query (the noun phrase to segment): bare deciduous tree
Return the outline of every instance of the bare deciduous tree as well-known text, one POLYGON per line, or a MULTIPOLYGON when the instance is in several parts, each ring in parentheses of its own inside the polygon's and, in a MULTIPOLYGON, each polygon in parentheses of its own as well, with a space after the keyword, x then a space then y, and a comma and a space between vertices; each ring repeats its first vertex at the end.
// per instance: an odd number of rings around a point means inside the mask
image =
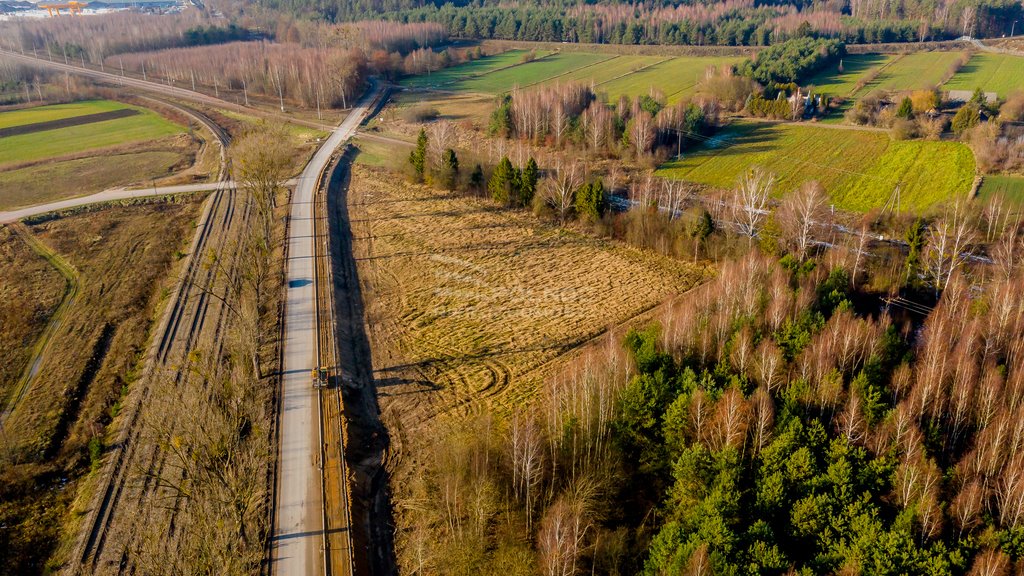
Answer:
POLYGON ((768 201, 775 182, 775 177, 757 166, 741 178, 731 201, 731 217, 742 234, 752 238, 756 236, 760 228, 761 223, 767 215, 768 201))

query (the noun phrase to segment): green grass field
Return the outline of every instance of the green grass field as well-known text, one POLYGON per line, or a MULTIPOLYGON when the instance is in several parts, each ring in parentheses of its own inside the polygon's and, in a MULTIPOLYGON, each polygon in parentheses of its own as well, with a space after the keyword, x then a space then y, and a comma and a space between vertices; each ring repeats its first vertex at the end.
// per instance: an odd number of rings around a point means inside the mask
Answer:
MULTIPOLYGON (((167 120, 153 112, 142 108, 132 107, 141 111, 139 115, 53 130, 0 138, 0 160, 3 164, 24 162, 56 157, 117 145, 151 140, 183 132, 184 128, 167 120)), ((50 106, 30 110, 9 112, 0 114, 0 122, 9 121, 4 119, 8 114, 18 115, 22 120, 16 119, 17 125, 69 117, 102 111, 89 106, 79 109, 77 113, 71 115, 64 107, 54 112, 46 109, 50 106), (23 113, 34 113, 30 122, 25 122, 23 113), (47 118, 46 114, 65 114, 61 116, 47 118)), ((129 107, 112 101, 113 109, 129 107)))
MULTIPOLYGON (((489 73, 499 69, 519 64, 527 51, 523 50, 510 50, 499 54, 487 56, 474 61, 468 62, 433 72, 428 75, 412 76, 401 81, 402 86, 414 88, 443 88, 458 80, 489 73)), ((541 57, 550 53, 538 50, 537 56, 541 57)))
POLYGON ((739 63, 743 58, 731 57, 677 57, 654 65, 636 73, 597 86, 598 92, 606 93, 610 101, 615 101, 623 94, 634 97, 649 93, 652 88, 661 91, 666 97, 669 103, 673 103, 693 93, 699 80, 703 77, 708 67, 739 63))
POLYGON ((876 79, 866 87, 867 91, 879 89, 886 90, 915 90, 926 89, 936 86, 941 82, 943 77, 957 59, 961 56, 961 52, 937 52, 921 52, 909 54, 898 57, 878 75, 876 79))
POLYGON ((601 84, 632 73, 667 59, 662 56, 651 56, 621 55, 602 62, 598 65, 585 67, 553 79, 547 80, 545 84, 576 82, 588 84, 601 84))
POLYGON ((979 87, 986 91, 996 92, 1000 98, 1004 98, 1011 92, 1017 90, 1024 90, 1024 57, 1001 54, 985 53, 977 53, 943 87, 948 90, 974 90, 979 87))
POLYGON ((9 210, 18 207, 49 202, 94 193, 113 187, 145 182, 152 178, 166 177, 172 168, 182 161, 182 155, 171 151, 147 151, 134 153, 95 157, 52 163, 39 164, 15 170, 0 172, 0 210, 9 210), (72 184, 68 186, 54 186, 56 182, 72 184))
POLYGON ((996 175, 985 176, 982 184, 979 190, 979 200, 986 201, 996 197, 1001 198, 1017 206, 1024 205, 1024 176, 996 175))
POLYGON ((901 209, 926 210, 957 195, 966 195, 973 181, 975 166, 973 155, 968 147, 958 142, 893 141, 884 133, 781 124, 737 122, 720 133, 713 142, 684 155, 683 159, 665 164, 657 171, 660 176, 695 182, 725 189, 734 187, 741 175, 755 166, 761 166, 778 177, 775 195, 781 196, 809 181, 820 181, 837 208, 853 211, 866 211, 884 206, 897 184, 901 187, 901 209))
POLYGON ((842 60, 843 72, 839 73, 838 64, 831 65, 825 70, 821 71, 805 83, 805 85, 814 87, 815 92, 835 96, 851 96, 857 84, 869 71, 878 68, 893 60, 895 56, 879 54, 858 54, 845 56, 842 60))
POLYGON ((129 107, 119 102, 104 100, 87 101, 36 107, 0 113, 0 129, 68 118, 122 109, 129 107))
POLYGON ((576 53, 556 53, 530 62, 499 70, 480 76, 458 80, 449 85, 448 89, 494 94, 498 94, 512 90, 516 86, 525 87, 569 73, 613 58, 613 56, 602 54, 576 53))

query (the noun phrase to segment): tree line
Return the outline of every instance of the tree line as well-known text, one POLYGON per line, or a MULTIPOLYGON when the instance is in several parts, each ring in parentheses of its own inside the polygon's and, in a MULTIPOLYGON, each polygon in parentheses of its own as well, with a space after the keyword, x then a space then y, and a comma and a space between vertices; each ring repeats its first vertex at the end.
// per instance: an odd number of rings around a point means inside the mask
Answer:
POLYGON ((242 92, 247 100, 249 93, 284 101, 296 102, 308 108, 323 107, 347 107, 362 92, 368 69, 365 55, 358 50, 305 48, 297 44, 282 44, 260 41, 256 42, 237 42, 220 45, 170 49, 155 52, 126 54, 108 58, 104 64, 113 70, 123 69, 138 75, 163 79, 185 86, 200 85, 215 90, 228 89, 242 92))
POLYGON ((641 158, 660 148, 682 149, 683 144, 702 139, 717 120, 719 109, 716 103, 709 100, 683 100, 673 105, 667 105, 664 96, 658 94, 641 96, 635 99, 623 95, 613 107, 590 86, 574 83, 531 90, 515 90, 500 99, 490 118, 488 132, 493 136, 518 138, 560 149, 571 146, 600 155, 609 154, 614 155, 631 154, 641 158))
POLYGON ((917 0, 897 4, 872 0, 859 0, 840 7, 823 1, 757 4, 751 0, 723 0, 708 4, 681 2, 648 5, 634 2, 587 4, 571 1, 538 4, 534 2, 445 3, 419 0, 362 0, 355 2, 310 2, 306 0, 261 0, 260 5, 274 10, 334 22, 380 17, 403 22, 433 22, 442 24, 451 35, 464 38, 559 42, 584 42, 617 44, 733 45, 764 46, 809 32, 851 43, 906 42, 953 38, 963 35, 997 36, 1009 33, 1010 22, 1022 15, 1020 4, 995 0, 965 4, 933 3, 917 0))

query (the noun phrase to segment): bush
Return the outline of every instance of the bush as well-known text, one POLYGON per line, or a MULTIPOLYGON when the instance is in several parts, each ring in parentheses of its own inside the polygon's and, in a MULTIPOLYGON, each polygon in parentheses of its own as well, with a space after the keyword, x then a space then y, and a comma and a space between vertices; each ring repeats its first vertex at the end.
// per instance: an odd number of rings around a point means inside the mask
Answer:
POLYGON ((957 136, 961 136, 968 130, 979 124, 981 120, 979 108, 973 104, 967 104, 958 110, 952 121, 951 126, 954 132, 957 136))
POLYGON ((903 118, 899 118, 894 121, 890 131, 891 137, 895 140, 908 140, 917 137, 917 124, 912 120, 903 118))
POLYGON ((440 112, 435 108, 424 105, 419 105, 404 109, 401 114, 402 119, 407 122, 414 123, 421 123, 431 121, 436 119, 440 116, 440 112))
POLYGON ((920 90, 912 93, 910 97, 913 112, 918 114, 926 112, 930 110, 938 108, 940 101, 938 93, 933 90, 920 90))
POLYGON ((1011 93, 1000 109, 999 116, 1001 120, 1018 121, 1024 121, 1024 91, 1016 91, 1011 93))

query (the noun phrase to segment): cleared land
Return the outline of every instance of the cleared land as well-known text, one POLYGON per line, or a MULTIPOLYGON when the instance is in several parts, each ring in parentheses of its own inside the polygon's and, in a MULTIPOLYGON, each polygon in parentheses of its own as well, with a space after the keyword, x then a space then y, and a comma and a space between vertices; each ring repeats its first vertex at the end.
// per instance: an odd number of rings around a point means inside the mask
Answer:
POLYGON ((897 56, 874 80, 865 87, 868 92, 879 89, 884 90, 914 90, 931 88, 939 85, 942 81, 943 77, 962 54, 961 52, 920 52, 897 56))
POLYGON ((837 208, 854 211, 866 211, 883 206, 899 184, 902 209, 927 210, 937 204, 968 193, 974 178, 975 163, 970 148, 958 142, 894 141, 885 133, 824 128, 787 124, 737 122, 722 131, 712 142, 684 155, 684 159, 667 163, 657 171, 660 176, 694 182, 724 189, 732 188, 745 172, 758 165, 777 176, 776 195, 786 194, 808 181, 818 181, 823 185, 837 208))
POLYGON ((816 93, 822 93, 835 96, 852 96, 859 81, 872 70, 877 69, 897 58, 891 55, 875 54, 861 54, 859 55, 846 55, 841 61, 843 69, 840 73, 838 63, 820 72, 804 83, 808 86, 813 86, 816 93))
MULTIPOLYGON (((200 204, 185 199, 179 203, 115 207, 54 220, 30 227, 32 233, 77 268, 80 278, 79 293, 58 330, 26 395, 5 424, 4 450, 0 454, 0 525, 6 526, 4 545, 0 547, 0 564, 11 574, 50 573, 56 564, 47 564, 59 537, 81 518, 71 510, 79 480, 90 472, 91 446, 102 447, 105 427, 120 410, 120 399, 137 376, 136 369, 147 342, 147 334, 177 258, 175 252, 185 247, 200 204)), ((2 259, 0 277, 10 278, 23 272, 2 259)))
POLYGON ((151 111, 139 108, 141 113, 135 116, 28 134, 0 138, 0 156, 5 164, 25 162, 54 157, 123 144, 143 142, 181 133, 184 129, 151 111))
POLYGON ((691 93, 708 67, 739 63, 743 58, 733 57, 676 57, 602 54, 578 52, 538 53, 537 60, 521 63, 525 50, 512 50, 507 52, 452 67, 432 74, 413 77, 402 81, 403 86, 489 94, 506 92, 517 86, 524 87, 542 84, 577 82, 595 85, 598 93, 604 93, 610 101, 614 101, 624 94, 634 97, 650 93, 652 89, 662 92, 671 103, 691 93))
POLYGON ((383 410, 392 414, 402 443, 413 441, 418 424, 442 414, 466 414, 482 402, 501 410, 510 410, 532 394, 544 373, 567 351, 604 331, 609 325, 629 319, 703 279, 706 270, 617 244, 541 224, 530 214, 500 210, 488 201, 463 197, 404 182, 393 172, 355 165, 348 198, 354 244, 373 353, 374 375, 383 410))
POLYGON ((979 190, 979 198, 984 202, 996 197, 1001 198, 1013 204, 1019 205, 1024 203, 1024 176, 1002 175, 993 175, 989 176, 985 176, 982 185, 979 190))
POLYGON ((987 53, 978 53, 973 55, 968 63, 962 67, 943 88, 949 90, 972 90, 980 88, 987 92, 996 92, 1000 98, 1005 98, 1011 91, 1024 89, 1024 57, 1001 54, 987 53))

